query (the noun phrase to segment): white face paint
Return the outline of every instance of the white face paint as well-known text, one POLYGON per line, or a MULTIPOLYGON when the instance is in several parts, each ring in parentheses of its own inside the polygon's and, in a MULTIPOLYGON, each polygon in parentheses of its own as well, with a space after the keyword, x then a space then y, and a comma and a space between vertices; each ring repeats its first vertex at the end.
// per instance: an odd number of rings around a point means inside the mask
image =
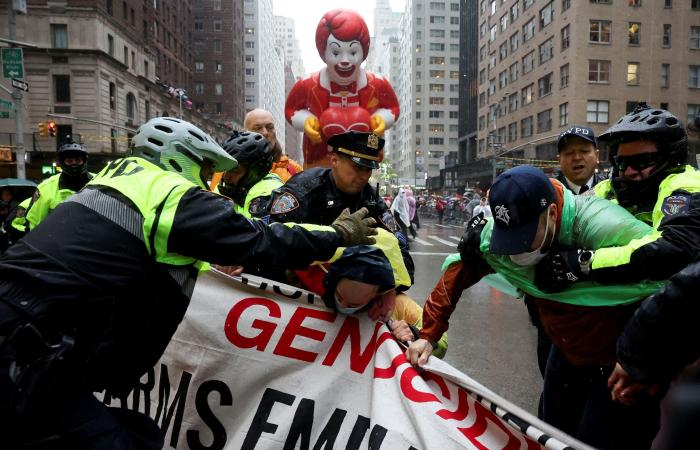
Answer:
POLYGON ((324 54, 324 60, 327 65, 329 77, 331 81, 341 84, 346 84, 356 80, 358 71, 364 57, 361 43, 357 40, 349 41, 340 41, 331 34, 328 38, 327 43, 326 50, 324 54))

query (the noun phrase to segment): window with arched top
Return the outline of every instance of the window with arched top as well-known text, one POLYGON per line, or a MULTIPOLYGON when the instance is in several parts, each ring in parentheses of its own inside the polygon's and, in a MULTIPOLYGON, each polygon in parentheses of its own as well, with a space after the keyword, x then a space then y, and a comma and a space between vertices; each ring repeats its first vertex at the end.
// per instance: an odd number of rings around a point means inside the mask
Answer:
POLYGON ((135 96, 131 93, 128 93, 126 97, 126 110, 127 120, 133 122, 135 118, 136 109, 136 100, 135 96))

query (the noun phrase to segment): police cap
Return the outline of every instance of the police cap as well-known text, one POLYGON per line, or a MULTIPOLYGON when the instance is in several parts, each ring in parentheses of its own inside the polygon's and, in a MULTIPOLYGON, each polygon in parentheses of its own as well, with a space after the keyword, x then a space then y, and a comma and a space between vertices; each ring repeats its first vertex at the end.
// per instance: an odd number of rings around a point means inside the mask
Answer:
POLYGON ((355 163, 361 166, 373 169, 379 168, 379 164, 383 159, 383 155, 384 139, 372 133, 355 131, 351 131, 333 136, 328 140, 328 145, 332 147, 332 150, 347 156, 355 163))

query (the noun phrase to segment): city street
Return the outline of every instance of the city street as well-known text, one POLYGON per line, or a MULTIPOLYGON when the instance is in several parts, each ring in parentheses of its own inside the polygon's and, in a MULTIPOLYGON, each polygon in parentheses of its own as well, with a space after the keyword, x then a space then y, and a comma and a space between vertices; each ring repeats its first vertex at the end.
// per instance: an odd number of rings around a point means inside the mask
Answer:
MULTIPOLYGON (((525 306, 522 302, 504 294, 481 282, 464 292, 450 322, 448 351, 445 360, 458 369, 512 402, 536 415, 542 382, 536 362, 536 329, 530 324, 525 306)), ((440 276, 440 268, 446 256, 457 251, 456 247, 463 232, 463 227, 451 224, 441 225, 426 221, 418 232, 418 239, 411 243, 411 251, 416 267, 415 284, 408 292, 421 306, 440 276)))

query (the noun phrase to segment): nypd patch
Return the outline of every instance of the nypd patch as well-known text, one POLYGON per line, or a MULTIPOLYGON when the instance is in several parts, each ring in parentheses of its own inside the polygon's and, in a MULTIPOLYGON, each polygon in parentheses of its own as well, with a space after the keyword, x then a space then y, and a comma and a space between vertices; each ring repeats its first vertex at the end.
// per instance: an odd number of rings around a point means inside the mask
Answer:
POLYGON ((270 211, 270 214, 283 214, 289 212, 298 208, 300 204, 297 198, 293 194, 286 192, 280 196, 276 198, 272 204, 270 211))
POLYGON ((672 195, 665 198, 661 210, 665 217, 671 216, 688 211, 690 207, 690 195, 676 194, 677 195, 672 195))
POLYGON ((267 210, 267 206, 269 201, 269 197, 264 196, 253 199, 249 205, 248 212, 254 217, 260 217, 266 214, 267 210))
POLYGON ((380 221, 389 232, 395 233, 398 229, 398 227, 394 218, 391 212, 387 210, 387 212, 386 210, 382 216, 381 215, 380 221))

